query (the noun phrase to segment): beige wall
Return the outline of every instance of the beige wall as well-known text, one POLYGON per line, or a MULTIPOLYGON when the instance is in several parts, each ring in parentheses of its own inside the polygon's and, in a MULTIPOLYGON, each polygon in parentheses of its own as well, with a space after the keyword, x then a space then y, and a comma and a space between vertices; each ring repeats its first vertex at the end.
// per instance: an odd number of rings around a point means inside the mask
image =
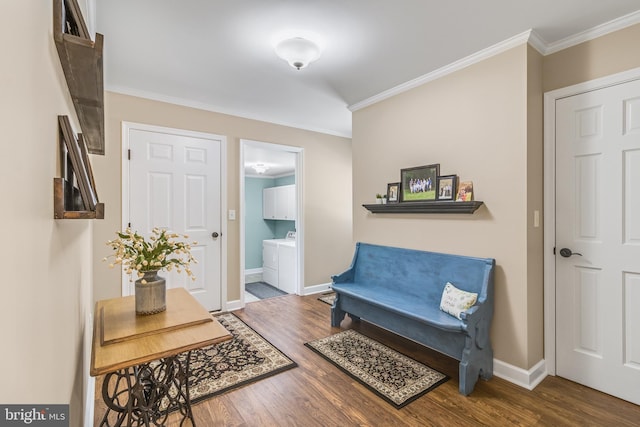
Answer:
POLYGON ((541 354, 541 332, 530 330, 527 307, 529 289, 527 285, 528 248, 527 217, 530 200, 527 188, 528 123, 527 84, 527 46, 522 45, 462 70, 353 113, 354 200, 354 240, 497 259, 496 284, 496 305, 492 333, 495 357, 508 363, 525 368, 530 367, 530 353, 541 354), (399 181, 400 169, 439 162, 442 174, 456 174, 463 180, 473 180, 475 199, 484 201, 485 205, 473 215, 371 215, 360 205, 372 201, 376 193, 385 191, 387 182, 399 181), (539 342, 532 346, 530 338, 533 334, 539 342))
POLYGON ((638 49, 640 42, 640 24, 623 29, 544 57, 544 91, 550 91, 635 68, 640 66, 640 56, 638 49))
MULTIPOLYGON (((107 92, 105 96, 106 156, 97 156, 93 164, 100 198, 105 204, 106 218, 95 225, 94 240, 95 300, 121 295, 121 282, 118 270, 111 270, 100 259, 110 253, 105 243, 121 225, 121 123, 125 121, 212 133, 226 136, 228 145, 227 174, 228 209, 235 209, 240 219, 240 200, 239 139, 248 139, 304 148, 303 185, 304 196, 305 264, 304 286, 308 286, 330 282, 330 275, 340 272, 348 265, 352 250, 351 203, 351 141, 348 139, 232 116, 114 93, 107 92)), ((240 268, 239 221, 227 221, 228 268, 228 301, 238 300, 241 279, 240 268)))
POLYGON ((543 276, 543 92, 552 90, 639 67, 640 57, 637 53, 640 25, 636 25, 544 57, 529 46, 521 46, 447 76, 354 113, 353 123, 354 193, 354 239, 392 245, 496 258, 498 264, 496 279, 496 307, 492 335, 496 358, 524 369, 529 369, 544 357, 543 276), (485 201, 485 206, 472 216, 440 215, 370 215, 359 205, 372 201, 375 193, 384 191, 387 182, 398 181, 401 168, 437 162, 441 164, 441 174, 457 173, 462 179, 473 179, 476 199, 485 201), (540 227, 534 227, 534 211, 540 211, 540 227))
POLYGON ((60 175, 59 163, 57 115, 69 115, 75 128, 79 130, 52 36, 52 1, 22 0, 17 2, 3 2, 0 8, 0 32, 3 56, 6 60, 0 70, 1 93, 0 104, 0 118, 4 154, 0 158, 3 181, 0 191, 4 206, 0 214, 3 242, 0 246, 0 257, 4 276, 0 301, 0 323, 2 327, 2 351, 0 357, 0 401, 4 404, 71 404, 71 425, 82 425, 84 381, 88 367, 83 364, 84 347, 83 338, 85 319, 92 309, 91 294, 91 248, 92 222, 88 220, 53 220, 53 178, 60 175))

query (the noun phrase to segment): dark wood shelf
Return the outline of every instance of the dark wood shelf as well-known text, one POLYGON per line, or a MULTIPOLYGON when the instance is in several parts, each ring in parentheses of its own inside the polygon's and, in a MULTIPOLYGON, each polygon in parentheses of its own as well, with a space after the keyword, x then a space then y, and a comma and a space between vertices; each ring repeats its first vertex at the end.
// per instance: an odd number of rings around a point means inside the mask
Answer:
POLYGON ((104 203, 97 203, 94 211, 84 210, 84 206, 80 196, 79 189, 70 184, 65 178, 54 178, 54 219, 104 219, 104 203))
POLYGON ((76 0, 54 0, 54 40, 68 87, 87 146, 89 153, 104 155, 105 151, 104 132, 104 95, 103 72, 103 48, 104 40, 102 34, 96 34, 95 42, 91 40, 76 0))
POLYGON ((372 213, 376 214, 415 213, 440 214, 472 214, 483 205, 483 201, 469 201, 465 202, 459 201, 430 201, 426 202, 410 202, 398 203, 376 204, 363 204, 362 206, 372 213))

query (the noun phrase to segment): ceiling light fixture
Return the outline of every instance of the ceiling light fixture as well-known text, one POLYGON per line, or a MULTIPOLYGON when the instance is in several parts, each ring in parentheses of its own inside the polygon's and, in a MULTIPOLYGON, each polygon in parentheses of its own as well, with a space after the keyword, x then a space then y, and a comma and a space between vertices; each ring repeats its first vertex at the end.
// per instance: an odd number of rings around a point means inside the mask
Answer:
POLYGON ((275 47, 276 54, 281 58, 288 62, 291 66, 299 70, 308 66, 312 62, 318 59, 321 53, 320 47, 315 43, 303 37, 293 37, 280 41, 275 47))
POLYGON ((252 166, 252 168, 259 174, 264 174, 269 168, 269 167, 262 163, 258 163, 252 166))

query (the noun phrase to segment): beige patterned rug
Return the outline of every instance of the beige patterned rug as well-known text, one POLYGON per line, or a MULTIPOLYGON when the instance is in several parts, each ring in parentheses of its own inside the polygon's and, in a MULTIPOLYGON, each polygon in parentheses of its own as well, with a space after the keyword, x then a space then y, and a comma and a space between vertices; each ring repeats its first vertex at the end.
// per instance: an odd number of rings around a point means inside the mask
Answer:
POLYGON ((330 336, 304 344, 366 386, 390 403, 399 409, 445 382, 450 378, 415 360, 353 330, 346 330, 330 336))
POLYGON ((332 292, 332 293, 323 294, 322 296, 317 299, 327 304, 332 305, 335 300, 336 294, 332 292))
POLYGON ((233 314, 226 313, 214 316, 233 336, 232 340, 193 351, 191 356, 189 384, 191 402, 195 403, 250 383, 298 366, 294 362, 245 323, 233 314))

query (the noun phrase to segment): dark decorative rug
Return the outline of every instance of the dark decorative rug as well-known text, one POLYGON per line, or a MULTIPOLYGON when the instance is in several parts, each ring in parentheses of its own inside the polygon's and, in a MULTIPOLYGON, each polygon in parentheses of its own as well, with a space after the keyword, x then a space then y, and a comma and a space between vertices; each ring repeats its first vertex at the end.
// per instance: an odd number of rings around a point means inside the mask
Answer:
POLYGON ((369 388, 385 400, 399 409, 445 382, 450 378, 415 360, 353 330, 348 330, 304 344, 325 358, 343 371, 369 388))
POLYGON ((190 373, 189 382, 191 403, 195 403, 250 383, 279 373, 297 366, 298 365, 232 313, 225 313, 214 316, 232 335, 233 339, 214 345, 192 351, 190 363, 190 373))
POLYGON ((260 299, 265 299, 274 297, 278 296, 287 295, 287 293, 275 287, 264 282, 254 282, 245 284, 245 290, 256 297, 260 299))
POLYGON ((336 296, 334 292, 329 293, 325 294, 324 294, 320 297, 317 299, 327 304, 332 305, 334 301, 336 296))

